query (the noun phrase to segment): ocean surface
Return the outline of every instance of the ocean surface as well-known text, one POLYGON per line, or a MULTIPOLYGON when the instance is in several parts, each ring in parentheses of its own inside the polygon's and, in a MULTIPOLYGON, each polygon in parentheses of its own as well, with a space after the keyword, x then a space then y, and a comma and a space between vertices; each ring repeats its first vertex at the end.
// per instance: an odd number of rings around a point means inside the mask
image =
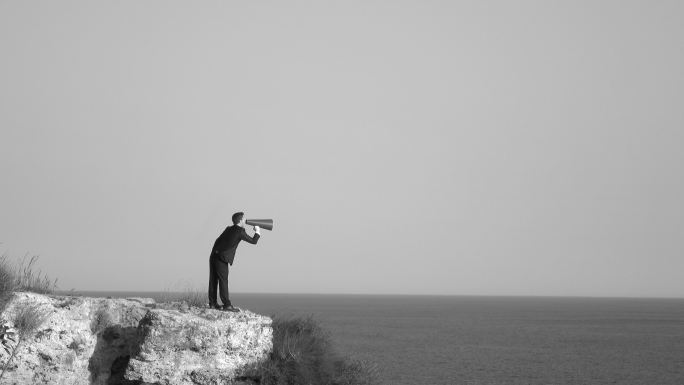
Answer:
MULTIPOLYGON (((385 385, 446 385, 459 384, 478 385, 501 384, 589 384, 684 385, 684 299, 637 299, 544 297, 419 296, 327 295, 246 294, 233 293, 231 298, 235 306, 266 315, 312 315, 328 331, 339 352, 350 357, 369 360, 377 364, 385 385)), ((160 293, 130 292, 78 292, 85 295, 122 297, 129 296, 155 297, 160 293)))

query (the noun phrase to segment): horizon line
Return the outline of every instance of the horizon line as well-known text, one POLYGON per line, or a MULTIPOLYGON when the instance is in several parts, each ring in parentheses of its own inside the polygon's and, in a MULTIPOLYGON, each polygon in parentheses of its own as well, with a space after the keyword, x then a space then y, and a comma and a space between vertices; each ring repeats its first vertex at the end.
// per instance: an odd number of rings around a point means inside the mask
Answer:
MULTIPOLYGON (((431 293, 427 294, 405 293, 332 293, 296 292, 245 292, 235 291, 234 294, 279 295, 283 295, 340 296, 379 296, 396 297, 400 296, 413 297, 487 297, 496 298, 500 297, 513 298, 573 298, 596 299, 663 299, 684 300, 684 296, 619 296, 597 295, 569 295, 517 294, 435 294, 431 293)), ((80 290, 73 289, 69 290, 55 290, 54 293, 64 294, 73 293, 175 293, 184 293, 188 291, 152 290, 80 290)), ((203 292, 201 291, 192 291, 195 292, 203 292)))

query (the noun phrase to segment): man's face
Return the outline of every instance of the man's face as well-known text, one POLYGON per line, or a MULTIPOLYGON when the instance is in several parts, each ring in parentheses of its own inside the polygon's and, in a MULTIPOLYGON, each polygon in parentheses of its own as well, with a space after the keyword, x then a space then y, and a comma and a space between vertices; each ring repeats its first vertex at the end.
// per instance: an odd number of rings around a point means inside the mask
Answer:
POLYGON ((244 227, 245 223, 245 218, 246 217, 242 216, 238 225, 242 227, 244 227))

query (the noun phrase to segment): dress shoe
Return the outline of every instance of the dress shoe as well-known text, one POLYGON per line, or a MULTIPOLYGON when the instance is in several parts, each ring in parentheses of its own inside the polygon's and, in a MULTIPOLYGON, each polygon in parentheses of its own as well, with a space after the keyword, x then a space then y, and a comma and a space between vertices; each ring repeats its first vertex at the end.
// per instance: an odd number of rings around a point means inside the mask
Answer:
POLYGON ((231 305, 229 306, 223 306, 222 309, 224 311, 234 312, 238 312, 240 311, 239 309, 234 307, 231 305))

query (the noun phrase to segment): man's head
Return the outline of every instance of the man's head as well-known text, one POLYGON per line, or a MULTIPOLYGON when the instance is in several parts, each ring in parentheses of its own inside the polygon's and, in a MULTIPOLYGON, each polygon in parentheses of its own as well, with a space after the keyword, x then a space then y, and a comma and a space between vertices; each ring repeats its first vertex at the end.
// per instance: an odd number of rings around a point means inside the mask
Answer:
POLYGON ((238 212, 232 215, 232 221, 234 225, 237 225, 242 224, 243 219, 244 217, 244 213, 242 212, 238 212))

